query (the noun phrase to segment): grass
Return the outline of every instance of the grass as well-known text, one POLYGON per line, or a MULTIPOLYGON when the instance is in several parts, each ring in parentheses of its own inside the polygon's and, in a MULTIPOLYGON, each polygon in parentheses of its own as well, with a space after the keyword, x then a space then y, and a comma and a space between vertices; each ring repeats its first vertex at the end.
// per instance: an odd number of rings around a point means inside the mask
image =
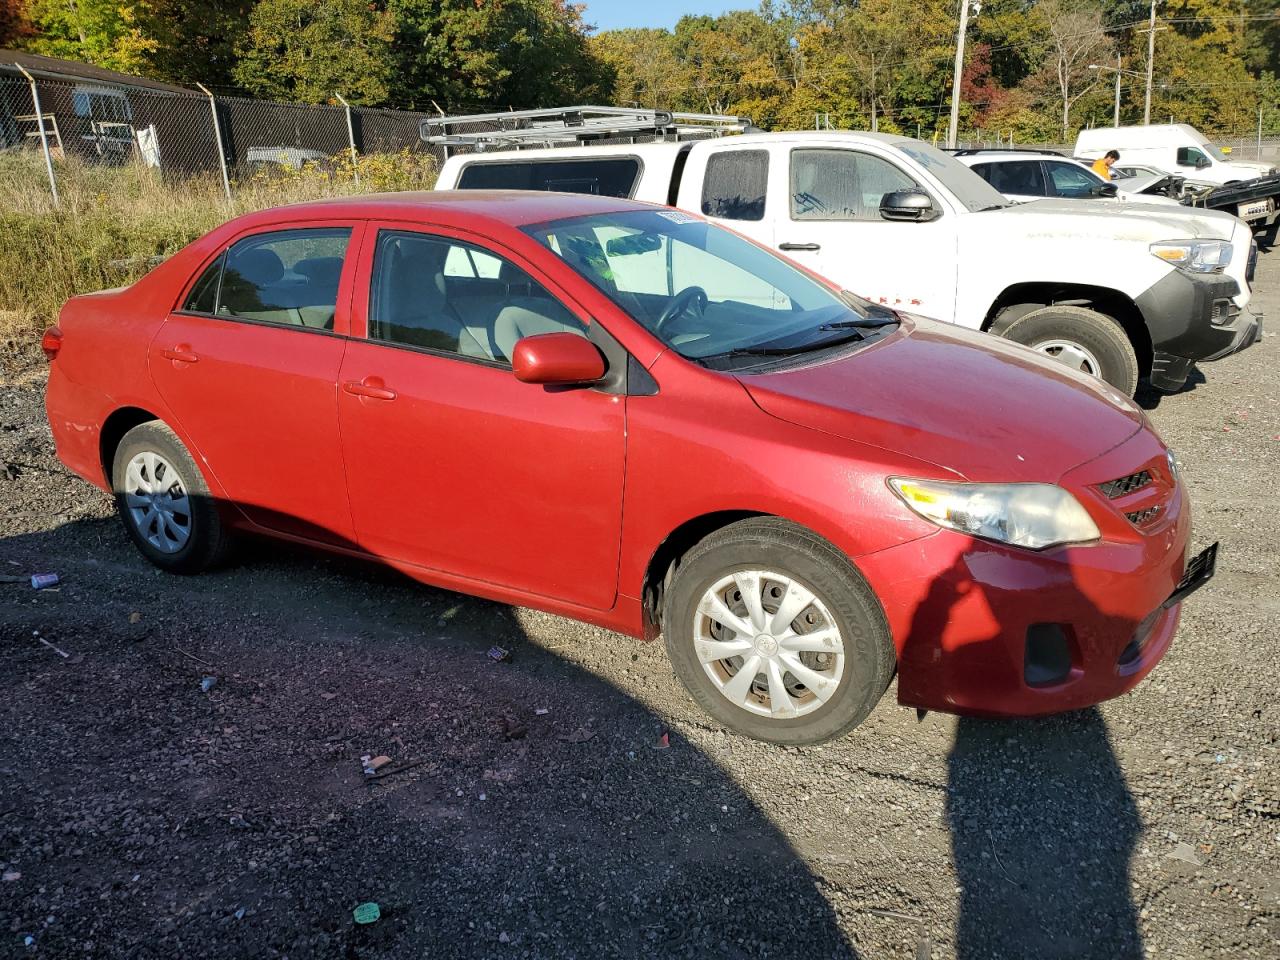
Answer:
POLYGON ((129 284, 143 275, 158 258, 165 258, 234 215, 286 203, 364 192, 432 188, 437 170, 432 156, 407 152, 360 157, 357 168, 346 155, 324 164, 259 172, 233 182, 233 200, 228 204, 218 173, 175 180, 141 164, 111 167, 90 164, 71 158, 54 162, 61 204, 54 206, 41 154, 22 150, 0 151, 0 380, 22 374, 40 360, 39 337, 69 297, 86 292, 129 284))

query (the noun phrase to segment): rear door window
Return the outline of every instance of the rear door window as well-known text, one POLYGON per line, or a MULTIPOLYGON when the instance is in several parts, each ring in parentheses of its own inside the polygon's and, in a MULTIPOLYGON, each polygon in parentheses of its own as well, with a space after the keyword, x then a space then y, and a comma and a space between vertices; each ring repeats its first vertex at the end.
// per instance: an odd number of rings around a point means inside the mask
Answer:
POLYGON ((1041 164, 1038 160, 1013 161, 977 164, 972 167, 975 171, 1003 194, 1042 197, 1047 195, 1041 164))
POLYGON ((701 212, 708 216, 727 220, 760 221, 764 218, 768 168, 768 152, 764 150, 728 150, 714 153, 707 161, 701 204, 701 212))
POLYGON ((1051 195, 1068 198, 1084 198, 1092 196, 1092 191, 1103 182, 1100 178, 1088 171, 1073 164, 1051 161, 1046 163, 1052 188, 1051 195))
POLYGON ((598 159, 584 158, 579 160, 478 162, 465 166, 458 180, 458 189, 510 189, 590 194, 620 198, 631 198, 641 172, 641 162, 635 157, 605 157, 598 159))

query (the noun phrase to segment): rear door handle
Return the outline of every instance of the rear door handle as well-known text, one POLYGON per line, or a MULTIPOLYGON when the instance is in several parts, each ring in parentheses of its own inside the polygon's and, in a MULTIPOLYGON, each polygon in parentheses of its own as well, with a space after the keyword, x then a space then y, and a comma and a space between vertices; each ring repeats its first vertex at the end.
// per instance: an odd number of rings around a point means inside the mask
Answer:
POLYGON ((396 399, 398 393, 382 386, 379 378, 366 377, 364 381, 347 381, 343 383, 343 390, 352 395, 360 397, 390 401, 396 399))
POLYGON ((779 249, 786 251, 816 251, 820 249, 820 245, 816 243, 802 243, 784 242, 779 245, 779 249))
POLYGON ((174 361, 185 363, 193 363, 198 362, 199 356, 193 352, 189 346, 184 343, 175 347, 162 350, 162 356, 167 359, 174 361))

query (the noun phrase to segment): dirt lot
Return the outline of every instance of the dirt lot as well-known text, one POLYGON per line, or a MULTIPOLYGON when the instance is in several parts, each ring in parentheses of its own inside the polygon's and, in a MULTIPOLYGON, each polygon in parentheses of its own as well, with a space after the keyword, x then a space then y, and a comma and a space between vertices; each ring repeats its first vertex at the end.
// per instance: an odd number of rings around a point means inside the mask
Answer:
MULTIPOLYGON (((827 748, 785 751, 712 728, 677 686, 659 644, 647 645, 565 620, 428 589, 376 567, 253 542, 233 569, 190 580, 157 573, 131 548, 105 499, 54 461, 37 378, 0 392, 0 574, 60 573, 57 592, 0 583, 0 957, 538 957, 1079 958, 1280 956, 1279 572, 1280 514, 1273 501, 1280 473, 1280 341, 1272 334, 1246 354, 1212 365, 1182 394, 1146 401, 1163 436, 1180 451, 1196 508, 1196 547, 1222 540, 1218 577, 1189 603, 1172 653, 1136 692, 1093 711, 1038 721, 984 722, 931 714, 921 724, 889 694, 862 729, 827 748), (371 783, 361 775, 360 755, 385 753, 409 768, 371 783), (356 927, 351 910, 365 900, 381 904, 381 921, 356 927), (493 644, 512 651, 509 664, 488 660, 493 644)), ((1257 306, 1280 318, 1280 252, 1262 262, 1257 306)))

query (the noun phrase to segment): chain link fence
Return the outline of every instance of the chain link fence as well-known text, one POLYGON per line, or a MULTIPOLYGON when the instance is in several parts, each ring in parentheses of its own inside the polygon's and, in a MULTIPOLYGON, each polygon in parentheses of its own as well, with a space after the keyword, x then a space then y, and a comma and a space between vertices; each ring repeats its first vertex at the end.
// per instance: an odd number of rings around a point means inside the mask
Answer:
POLYGON ((131 164, 153 169, 167 180, 209 176, 220 179, 228 199, 242 183, 307 167, 324 168, 344 165, 358 183, 363 163, 373 156, 415 154, 443 159, 443 150, 426 146, 418 136, 419 122, 426 114, 344 105, 310 105, 263 101, 250 98, 182 93, 37 76, 33 78, 0 72, 0 148, 43 152, 55 203, 59 171, 67 162, 115 168, 131 164))

